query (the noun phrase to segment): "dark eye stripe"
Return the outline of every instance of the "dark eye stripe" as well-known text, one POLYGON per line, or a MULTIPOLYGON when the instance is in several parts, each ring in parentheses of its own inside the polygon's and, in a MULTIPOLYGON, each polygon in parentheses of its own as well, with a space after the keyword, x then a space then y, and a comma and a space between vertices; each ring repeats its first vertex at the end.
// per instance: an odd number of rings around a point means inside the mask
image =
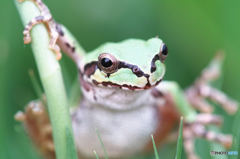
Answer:
POLYGON ((151 63, 151 69, 150 70, 152 74, 155 70, 156 72, 156 67, 155 62, 158 60, 162 61, 161 60, 158 54, 156 54, 152 60, 151 63))
POLYGON ((120 61, 118 67, 118 69, 125 68, 131 69, 134 74, 138 77, 146 76, 144 77, 148 78, 150 76, 148 74, 144 74, 144 73, 139 67, 135 65, 129 64, 125 62, 120 61))
MULTIPOLYGON (((134 74, 138 77, 146 76, 144 77, 149 78, 149 75, 144 73, 137 65, 133 65, 122 61, 119 61, 118 66, 118 70, 122 68, 126 68, 131 69, 134 74)), ((98 67, 97 68, 98 62, 96 61, 92 61, 91 63, 87 63, 84 67, 84 74, 85 74, 89 77, 94 74, 96 70, 98 67)))
POLYGON ((84 67, 84 75, 85 73, 88 77, 88 78, 95 73, 95 70, 96 72, 98 62, 96 61, 92 61, 91 63, 87 63, 84 67))

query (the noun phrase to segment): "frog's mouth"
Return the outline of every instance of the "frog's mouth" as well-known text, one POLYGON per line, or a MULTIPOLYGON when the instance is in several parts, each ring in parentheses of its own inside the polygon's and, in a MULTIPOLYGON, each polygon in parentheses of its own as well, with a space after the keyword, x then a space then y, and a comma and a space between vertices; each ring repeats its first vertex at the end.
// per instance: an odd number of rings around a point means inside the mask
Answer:
POLYGON ((95 85, 100 86, 102 86, 112 88, 117 88, 127 90, 138 91, 142 90, 146 90, 156 86, 163 80, 161 78, 160 80, 155 83, 157 84, 152 85, 149 83, 149 79, 148 82, 144 87, 140 87, 128 85, 126 84, 120 85, 110 82, 102 82, 100 83, 95 80, 92 81, 95 85))

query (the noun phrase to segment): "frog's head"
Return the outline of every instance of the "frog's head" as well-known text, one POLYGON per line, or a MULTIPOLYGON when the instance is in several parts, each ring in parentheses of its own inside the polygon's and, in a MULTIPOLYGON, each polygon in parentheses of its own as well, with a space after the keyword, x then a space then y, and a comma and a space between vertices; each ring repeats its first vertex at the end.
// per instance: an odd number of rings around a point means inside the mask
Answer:
POLYGON ((161 39, 157 38, 153 38, 146 41, 137 39, 131 39, 118 43, 107 43, 102 45, 98 48, 87 55, 83 60, 82 72, 84 72, 85 77, 84 80, 98 86, 105 87, 115 87, 126 90, 143 90, 148 89, 159 84, 163 77, 165 73, 165 69, 164 62, 168 54, 167 46, 163 43, 161 39))

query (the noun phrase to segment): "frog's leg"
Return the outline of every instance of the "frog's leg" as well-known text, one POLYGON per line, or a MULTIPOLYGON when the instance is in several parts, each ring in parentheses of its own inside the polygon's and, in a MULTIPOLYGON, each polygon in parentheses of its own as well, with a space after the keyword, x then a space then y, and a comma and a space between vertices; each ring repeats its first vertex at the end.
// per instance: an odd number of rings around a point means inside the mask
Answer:
MULTIPOLYGON (((56 41, 58 37, 58 33, 54 27, 55 27, 54 24, 52 17, 49 10, 45 4, 40 0, 30 0, 32 1, 36 4, 39 9, 41 13, 40 15, 34 18, 28 23, 23 32, 24 36, 24 43, 27 44, 31 42, 30 30, 31 30, 34 25, 41 23, 46 23, 48 28, 49 30, 50 28, 51 36, 49 46, 49 48, 53 50, 56 54, 56 58, 58 59, 62 58, 61 57, 60 49, 58 45, 56 45, 56 41)), ((19 2, 23 2, 25 0, 19 0, 19 2)))
POLYGON ((193 107, 202 112, 207 113, 211 113, 213 110, 213 106, 210 105, 205 99, 205 98, 209 99, 214 102, 220 106, 230 114, 234 114, 237 111, 238 107, 238 103, 235 101, 231 99, 225 94, 219 90, 210 86, 210 83, 215 80, 219 78, 221 74, 221 68, 224 57, 223 53, 219 52, 215 57, 210 63, 208 67, 203 70, 201 76, 195 81, 194 85, 193 85, 186 90, 186 94, 189 101, 193 107))
MULTIPOLYGON (((37 101, 33 101, 28 104, 25 108, 25 112, 20 111, 16 113, 15 118, 18 122, 19 121, 23 122, 25 129, 32 140, 37 147, 41 154, 50 159, 56 158, 55 155, 55 151, 53 141, 52 133, 52 129, 48 115, 44 107, 45 107, 42 101, 38 100, 37 101)), ((46 103, 46 102, 47 101, 43 102, 46 103)))
MULTIPOLYGON (((31 30, 33 26, 40 23, 44 23, 46 26, 48 30, 50 35, 50 39, 49 48, 53 50, 56 54, 56 57, 59 61, 61 58, 60 48, 77 63, 78 67, 81 64, 79 64, 81 56, 85 54, 85 52, 83 48, 77 43, 77 41, 65 27, 55 22, 48 8, 42 1, 43 0, 30 0, 32 1, 36 4, 39 9, 41 14, 38 16, 34 18, 28 23, 23 32, 24 36, 24 43, 26 44, 31 42, 30 30, 31 30)), ((18 0, 22 2, 26 0, 18 0)))
POLYGON ((217 134, 213 132, 205 130, 205 125, 210 124, 221 125, 222 119, 218 116, 210 114, 197 114, 196 110, 192 107, 186 96, 179 86, 176 82, 174 82, 162 81, 156 88, 157 90, 163 94, 163 96, 170 96, 173 103, 174 103, 175 107, 182 116, 184 116, 184 127, 183 132, 184 142, 184 146, 187 154, 189 158, 197 158, 197 156, 194 150, 194 144, 195 138, 200 137, 204 138, 207 140, 217 142, 221 144, 227 148, 230 148, 232 143, 232 137, 229 135, 220 134, 220 133, 217 134))

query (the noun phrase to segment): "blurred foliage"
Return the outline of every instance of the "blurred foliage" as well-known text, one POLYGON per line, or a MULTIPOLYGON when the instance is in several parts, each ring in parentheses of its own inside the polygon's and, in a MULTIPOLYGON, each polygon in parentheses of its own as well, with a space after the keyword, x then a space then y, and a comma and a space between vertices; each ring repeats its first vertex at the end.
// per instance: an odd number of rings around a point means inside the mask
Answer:
MULTIPOLYGON (((63 24, 76 36, 78 40, 88 52, 103 43, 109 41, 117 42, 129 38, 135 38, 148 39, 158 35, 167 45, 170 51, 169 57, 166 61, 167 71, 165 78, 167 80, 175 80, 184 88, 191 84, 214 55, 216 51, 220 49, 225 51, 227 56, 224 68, 224 80, 222 86, 222 90, 240 102, 240 97, 239 93, 240 87, 239 81, 240 77, 239 69, 240 51, 240 16, 240 1, 215 0, 206 2, 202 1, 168 1, 110 0, 72 0, 68 1, 62 0, 56 1, 46 1, 56 21, 63 24)), ((1 158, 33 159, 38 158, 19 124, 13 119, 13 115, 19 110, 23 108, 29 101, 37 98, 27 72, 30 67, 37 73, 36 65, 31 50, 30 45, 24 45, 22 38, 23 27, 13 1, 9 0, 0 0, 0 7, 0 100, 0 150, 1 158)), ((64 56, 61 61, 65 82, 68 90, 77 74, 76 68, 72 61, 64 56)), ((222 130, 225 133, 232 133, 234 116, 229 116, 220 108, 216 107, 216 112, 223 115, 225 120, 222 130)), ((196 144, 196 148, 202 158, 210 158, 209 151, 209 143, 200 139, 196 144)), ((176 152, 176 148, 168 145, 163 147, 161 152, 168 151, 176 152)), ((160 158, 164 155, 160 153, 160 158)), ((171 154, 166 154, 165 157, 171 154)))

